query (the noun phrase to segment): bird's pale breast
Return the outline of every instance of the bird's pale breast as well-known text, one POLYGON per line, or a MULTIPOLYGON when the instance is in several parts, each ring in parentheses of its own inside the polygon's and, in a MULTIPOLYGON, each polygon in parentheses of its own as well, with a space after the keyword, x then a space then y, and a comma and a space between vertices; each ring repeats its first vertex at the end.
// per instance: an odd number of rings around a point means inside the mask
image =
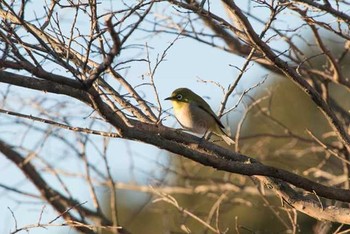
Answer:
POLYGON ((205 111, 196 105, 191 103, 179 103, 175 102, 174 104, 173 102, 174 108, 174 112, 176 117, 182 126, 183 127, 196 133, 201 134, 202 134, 209 130, 212 131, 211 127, 216 126, 216 123, 212 116, 211 116, 205 111))

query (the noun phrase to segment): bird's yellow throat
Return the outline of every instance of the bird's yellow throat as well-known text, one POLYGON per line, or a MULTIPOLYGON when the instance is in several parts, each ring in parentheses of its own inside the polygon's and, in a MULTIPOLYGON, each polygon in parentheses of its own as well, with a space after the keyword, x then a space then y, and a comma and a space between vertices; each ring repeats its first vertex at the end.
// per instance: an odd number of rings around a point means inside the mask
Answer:
POLYGON ((186 102, 184 102, 173 100, 172 103, 173 107, 175 110, 179 110, 186 106, 186 105, 190 105, 186 102))

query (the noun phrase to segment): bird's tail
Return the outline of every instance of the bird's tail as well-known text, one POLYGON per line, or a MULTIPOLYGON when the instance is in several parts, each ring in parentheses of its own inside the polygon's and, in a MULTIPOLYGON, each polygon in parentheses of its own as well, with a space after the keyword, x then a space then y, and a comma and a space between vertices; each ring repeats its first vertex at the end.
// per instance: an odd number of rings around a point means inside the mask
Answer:
POLYGON ((216 129, 212 132, 222 138, 228 145, 231 145, 235 143, 235 141, 226 133, 224 129, 223 129, 218 126, 216 126, 216 129))
POLYGON ((235 143, 235 141, 229 137, 226 133, 225 133, 221 135, 222 139, 229 145, 231 145, 235 143))

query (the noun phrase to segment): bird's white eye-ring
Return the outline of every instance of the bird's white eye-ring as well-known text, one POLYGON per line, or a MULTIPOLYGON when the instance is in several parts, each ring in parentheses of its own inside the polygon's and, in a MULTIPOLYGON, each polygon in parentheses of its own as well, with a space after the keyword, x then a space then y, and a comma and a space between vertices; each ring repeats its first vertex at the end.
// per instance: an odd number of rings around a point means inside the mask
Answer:
POLYGON ((177 100, 182 100, 183 96, 180 94, 179 94, 176 96, 177 100))

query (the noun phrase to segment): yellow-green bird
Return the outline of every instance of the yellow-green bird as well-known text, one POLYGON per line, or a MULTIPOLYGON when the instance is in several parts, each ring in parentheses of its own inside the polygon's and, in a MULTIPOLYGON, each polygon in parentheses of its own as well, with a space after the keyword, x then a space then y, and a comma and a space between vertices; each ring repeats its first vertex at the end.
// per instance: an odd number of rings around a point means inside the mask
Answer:
POLYGON ((205 100, 195 93, 189 89, 185 88, 179 88, 172 92, 171 96, 164 100, 171 100, 176 118, 183 128, 187 129, 195 133, 203 134, 209 131, 221 137, 226 143, 230 145, 234 143, 234 142, 227 134, 224 130, 224 126, 205 100))

